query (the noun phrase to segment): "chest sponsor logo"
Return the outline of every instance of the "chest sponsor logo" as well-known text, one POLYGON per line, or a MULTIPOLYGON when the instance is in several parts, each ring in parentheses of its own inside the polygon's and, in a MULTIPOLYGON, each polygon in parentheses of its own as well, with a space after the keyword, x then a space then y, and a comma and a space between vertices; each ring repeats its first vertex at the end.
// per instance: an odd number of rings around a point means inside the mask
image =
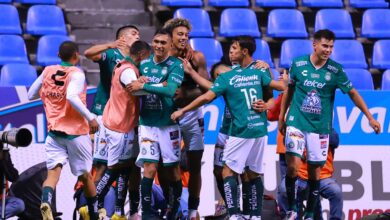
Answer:
POLYGON ((234 86, 235 87, 251 86, 255 85, 259 85, 260 83, 260 81, 258 75, 243 76, 241 75, 236 75, 230 79, 229 84, 234 86))
POLYGON ((311 90, 306 96, 301 107, 301 111, 314 114, 321 114, 322 108, 321 104, 321 100, 316 90, 311 90))
POLYGON ((160 83, 162 79, 162 77, 150 76, 148 78, 150 82, 155 83, 160 83))
POLYGON ((305 80, 303 85, 305 86, 317 88, 321 89, 322 88, 327 84, 325 83, 318 82, 315 80, 309 80, 307 79, 305 80))

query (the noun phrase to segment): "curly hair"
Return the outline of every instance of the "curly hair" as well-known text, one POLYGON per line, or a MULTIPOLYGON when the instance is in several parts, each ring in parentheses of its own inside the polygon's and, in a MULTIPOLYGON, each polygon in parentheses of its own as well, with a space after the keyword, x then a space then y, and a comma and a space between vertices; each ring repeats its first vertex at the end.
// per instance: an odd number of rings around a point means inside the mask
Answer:
POLYGON ((165 29, 172 34, 174 29, 178 27, 185 26, 190 32, 192 27, 190 23, 187 19, 181 18, 174 18, 167 21, 166 22, 163 27, 165 29))

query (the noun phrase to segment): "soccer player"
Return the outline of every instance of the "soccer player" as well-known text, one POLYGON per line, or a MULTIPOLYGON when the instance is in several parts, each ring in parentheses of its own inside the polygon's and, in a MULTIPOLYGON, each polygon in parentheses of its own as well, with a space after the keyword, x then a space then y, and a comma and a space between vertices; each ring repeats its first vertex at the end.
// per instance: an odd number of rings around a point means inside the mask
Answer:
MULTIPOLYGON (((203 136, 203 129, 204 125, 202 108, 199 108, 185 114, 179 121, 180 128, 182 137, 184 141, 188 162, 188 167, 190 175, 189 186, 189 197, 188 199, 189 219, 194 220, 198 214, 197 210, 199 205, 199 199, 201 187, 201 161, 204 149, 203 136)), ((170 51, 170 55, 176 57, 188 60, 195 73, 207 80, 208 76, 205 58, 202 52, 193 50, 188 42, 191 29, 191 25, 188 20, 181 18, 175 18, 170 20, 169 20, 164 24, 164 28, 171 33, 173 46, 170 51)), ((183 82, 176 92, 175 101, 176 106, 180 108, 184 107, 207 90, 202 90, 193 79, 186 74, 185 73, 183 82)), ((161 181, 163 187, 165 181, 161 181)), ((160 178, 164 176, 159 176, 160 178)))
POLYGON ((85 75, 80 69, 74 66, 79 62, 79 56, 78 47, 74 42, 66 41, 59 46, 59 56, 62 61, 60 65, 54 65, 46 67, 42 73, 33 84, 28 92, 29 99, 41 97, 45 110, 49 132, 45 143, 45 147, 47 158, 48 175, 43 184, 41 211, 44 220, 53 220, 53 217, 50 206, 54 190, 59 180, 63 165, 64 165, 68 159, 72 173, 84 184, 84 190, 91 219, 97 219, 96 198, 96 191, 90 172, 92 161, 92 145, 88 134, 97 132, 99 126, 94 115, 86 107, 86 90, 85 75))
POLYGON ((223 154, 224 165, 222 174, 224 179, 224 188, 228 211, 231 219, 241 219, 237 202, 237 174, 241 174, 245 171, 250 181, 251 212, 251 219, 261 219, 262 202, 263 190, 264 190, 261 175, 263 172, 262 168, 264 147, 267 140, 267 121, 265 109, 260 113, 252 109, 252 103, 263 98, 263 93, 262 88, 268 86, 275 89, 282 90, 285 88, 284 82, 272 80, 265 69, 258 70, 253 67, 254 63, 252 56, 256 46, 255 42, 252 37, 244 36, 239 36, 233 43, 230 49, 230 53, 239 61, 240 67, 235 68, 230 71, 219 76, 209 91, 204 94, 185 107, 173 113, 171 119, 176 120, 185 113, 201 106, 213 100, 218 96, 223 95, 230 112, 232 120, 229 130, 229 136, 223 154))
MULTIPOLYGON (((130 49, 130 58, 127 58, 116 65, 114 69, 111 86, 111 95, 104 110, 102 119, 105 130, 105 138, 107 142, 108 156, 107 164, 108 168, 96 186, 96 190, 98 198, 104 198, 112 183, 117 180, 116 198, 115 213, 112 217, 113 220, 119 220, 126 219, 124 211, 124 205, 127 192, 128 172, 130 162, 130 158, 136 157, 138 154, 135 143, 136 141, 134 128, 137 127, 139 115, 139 98, 131 94, 127 87, 132 81, 137 81, 139 74, 137 67, 141 61, 150 55, 150 47, 145 41, 135 41, 130 49)), ((103 208, 100 203, 98 209, 103 208)))
POLYGON ((286 219, 295 219, 297 209, 295 199, 295 184, 297 177, 297 166, 305 148, 307 152, 308 174, 309 178, 308 183, 310 189, 307 208, 305 212, 305 219, 313 219, 314 213, 314 205, 318 199, 319 181, 319 176, 321 168, 324 164, 327 157, 329 137, 332 126, 333 107, 336 88, 339 88, 343 93, 347 93, 356 106, 361 110, 368 119, 370 125, 378 135, 381 129, 380 124, 375 120, 369 111, 364 101, 347 77, 341 65, 329 58, 332 52, 335 38, 334 32, 326 29, 317 31, 314 35, 313 48, 313 54, 298 57, 294 59, 290 68, 289 79, 289 85, 283 96, 279 118, 279 129, 285 138, 287 170, 286 179, 286 188, 289 206, 286 219), (289 105, 289 111, 285 120, 285 115, 289 105))
MULTIPOLYGON (((99 131, 95 133, 94 142, 94 166, 96 170, 95 184, 99 181, 107 168, 107 150, 104 127, 102 121, 102 116, 106 103, 110 96, 111 82, 113 71, 117 63, 125 59, 125 57, 129 56, 129 49, 135 41, 139 40, 140 36, 138 28, 133 25, 127 25, 119 28, 116 33, 116 40, 113 42, 93 46, 87 49, 84 54, 87 58, 99 64, 100 72, 100 81, 98 85, 92 109, 93 114, 98 115, 97 120, 99 124, 99 131)), ((135 215, 137 212, 139 204, 139 187, 141 175, 140 174, 140 170, 135 164, 135 158, 132 158, 130 165, 130 176, 131 182, 129 182, 130 210, 130 215, 135 215)), ((101 199, 99 203, 104 203, 101 199)))
POLYGON ((147 59, 142 61, 140 67, 140 72, 149 80, 148 84, 137 81, 131 83, 130 91, 134 92, 143 90, 151 94, 142 97, 142 105, 140 113, 139 139, 140 151, 136 164, 144 167, 144 175, 141 184, 142 219, 147 220, 151 214, 151 193, 153 180, 156 174, 160 158, 162 159, 163 168, 167 171, 169 183, 171 190, 169 201, 169 213, 167 213, 167 219, 174 219, 180 204, 180 199, 182 188, 179 165, 180 155, 180 143, 181 139, 179 126, 170 120, 170 116, 175 109, 173 97, 177 88, 179 87, 184 77, 184 73, 182 63, 179 59, 168 55, 172 45, 172 39, 170 33, 163 29, 156 32, 152 42, 152 47, 155 53, 147 59), (152 86, 161 84, 166 81, 166 86, 152 86))

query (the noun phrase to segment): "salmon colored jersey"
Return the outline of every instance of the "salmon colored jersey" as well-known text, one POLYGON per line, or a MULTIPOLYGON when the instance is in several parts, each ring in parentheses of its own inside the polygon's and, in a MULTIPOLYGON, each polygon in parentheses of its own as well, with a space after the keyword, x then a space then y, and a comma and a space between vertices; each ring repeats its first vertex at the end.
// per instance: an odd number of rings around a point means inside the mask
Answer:
POLYGON ((286 152, 286 150, 284 142, 284 137, 280 132, 278 129, 277 138, 277 144, 276 153, 281 154, 285 154, 286 152))
POLYGON ((103 114, 103 122, 106 127, 111 130, 123 133, 126 133, 138 125, 139 113, 139 98, 130 94, 126 90, 125 86, 120 81, 120 77, 122 73, 125 69, 129 68, 133 69, 137 77, 139 76, 138 69, 131 63, 125 60, 116 65, 113 73, 111 85, 110 97, 105 107, 103 114))
MULTIPOLYGON (((66 98, 67 92, 67 88, 71 79, 72 74, 75 72, 82 72, 81 70, 73 66, 52 65, 45 68, 43 77, 42 86, 39 93, 45 109, 47 119, 48 129, 50 131, 58 131, 63 132, 69 135, 83 135, 89 133, 89 128, 87 120, 76 110, 66 98)), ((84 90, 79 96, 84 105, 86 104, 86 84, 84 90)))
MULTIPOLYGON (((334 171, 333 163, 334 157, 334 151, 329 148, 331 147, 329 147, 327 159, 325 164, 321 169, 320 175, 320 179, 323 179, 331 177, 334 171)), ((302 161, 302 163, 299 168, 298 171, 298 176, 303 179, 306 180, 308 179, 308 173, 307 169, 308 169, 306 161, 302 161)))

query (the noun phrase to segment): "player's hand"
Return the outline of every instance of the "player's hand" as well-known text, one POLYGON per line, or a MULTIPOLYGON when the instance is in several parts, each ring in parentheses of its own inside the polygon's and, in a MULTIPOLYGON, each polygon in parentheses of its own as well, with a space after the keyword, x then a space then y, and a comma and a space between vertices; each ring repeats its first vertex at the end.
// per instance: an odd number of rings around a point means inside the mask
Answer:
POLYGON ((183 62, 183 66, 184 72, 190 75, 194 73, 195 72, 193 68, 192 67, 191 63, 186 59, 184 59, 180 57, 178 58, 183 62))
POLYGON ((95 117, 93 120, 89 121, 90 133, 91 134, 93 134, 97 132, 99 128, 99 125, 95 117))
POLYGON ((252 103, 252 107, 255 111, 259 112, 263 112, 268 110, 268 107, 266 103, 261 99, 258 100, 252 103))
POLYGON ((171 114, 171 120, 175 122, 177 121, 177 119, 181 117, 184 113, 182 110, 178 110, 174 112, 171 114))
POLYGON ((140 76, 137 80, 142 83, 146 83, 149 82, 149 78, 145 76, 140 76))
POLYGON ((143 89, 144 83, 142 83, 138 81, 134 81, 127 86, 126 87, 129 92, 132 93, 143 89))
POLYGON ((278 127, 279 132, 284 136, 285 136, 286 132, 286 124, 284 118, 282 119, 279 118, 278 127))
POLYGON ((114 47, 111 48, 124 48, 128 47, 127 44, 126 40, 124 38, 120 38, 116 40, 113 45, 114 47))
POLYGON ((257 60, 256 59, 255 64, 253 67, 256 69, 268 69, 270 68, 269 64, 261 60, 257 60))
POLYGON ((283 82, 287 89, 288 85, 289 78, 286 70, 282 71, 284 72, 279 76, 279 81, 283 81, 283 82))
POLYGON ((374 119, 371 119, 369 122, 369 124, 374 130, 376 134, 379 134, 381 131, 381 126, 379 122, 374 119))
POLYGON ((168 85, 167 81, 163 81, 162 83, 163 87, 166 87, 168 85))

